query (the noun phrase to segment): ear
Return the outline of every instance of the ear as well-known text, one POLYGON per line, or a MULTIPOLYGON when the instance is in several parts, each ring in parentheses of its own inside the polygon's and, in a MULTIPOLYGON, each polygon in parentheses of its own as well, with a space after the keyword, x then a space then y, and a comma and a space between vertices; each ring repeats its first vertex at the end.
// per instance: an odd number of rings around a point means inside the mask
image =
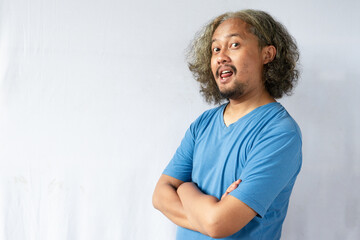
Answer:
POLYGON ((270 62, 272 62, 276 55, 276 48, 272 45, 268 45, 270 46, 266 46, 262 49, 263 57, 263 63, 264 65, 270 62))

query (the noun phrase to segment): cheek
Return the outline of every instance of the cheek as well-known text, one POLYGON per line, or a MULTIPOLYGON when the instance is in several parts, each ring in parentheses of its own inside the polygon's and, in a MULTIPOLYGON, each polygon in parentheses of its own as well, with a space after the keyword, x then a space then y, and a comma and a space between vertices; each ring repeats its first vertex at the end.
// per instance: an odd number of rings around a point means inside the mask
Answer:
POLYGON ((236 65, 237 69, 240 73, 247 73, 251 72, 253 73, 258 72, 259 66, 258 61, 250 57, 245 57, 241 59, 240 58, 236 65))
POLYGON ((250 66, 252 65, 248 62, 240 61, 242 62, 240 62, 235 66, 237 69, 239 74, 244 74, 248 72, 249 72, 249 66, 250 66))
POLYGON ((210 65, 212 73, 213 73, 213 74, 215 78, 217 68, 218 66, 217 67, 217 63, 212 57, 210 65))

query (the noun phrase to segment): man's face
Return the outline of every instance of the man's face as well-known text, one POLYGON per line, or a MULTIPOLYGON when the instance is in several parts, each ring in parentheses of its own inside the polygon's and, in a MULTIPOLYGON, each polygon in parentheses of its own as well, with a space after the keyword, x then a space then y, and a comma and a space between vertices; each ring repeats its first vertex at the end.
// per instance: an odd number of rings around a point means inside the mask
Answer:
POLYGON ((229 19, 220 24, 213 34, 212 43, 211 69, 221 94, 224 98, 233 99, 238 99, 242 97, 256 95, 264 91, 264 86, 262 80, 262 74, 264 62, 264 56, 263 51, 259 49, 258 40, 256 36, 247 31, 247 24, 241 20, 236 18, 229 19))

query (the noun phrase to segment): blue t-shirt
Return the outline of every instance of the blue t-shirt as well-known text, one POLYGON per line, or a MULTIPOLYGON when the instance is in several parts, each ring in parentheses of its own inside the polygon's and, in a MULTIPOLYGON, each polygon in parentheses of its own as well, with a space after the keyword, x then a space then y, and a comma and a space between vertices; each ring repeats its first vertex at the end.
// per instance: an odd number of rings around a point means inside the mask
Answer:
MULTIPOLYGON (((229 194, 244 202, 259 214, 251 220, 247 225, 238 232, 224 239, 239 239, 243 240, 258 239, 279 239, 281 235, 281 229, 287 210, 290 196, 296 177, 300 171, 302 159, 302 145, 300 128, 280 103, 275 102, 258 107, 232 124, 227 127, 224 122, 223 115, 226 104, 204 112, 196 121, 192 123, 175 154, 163 173, 186 182, 193 181, 206 194, 220 198, 231 184, 238 179, 242 180, 239 186, 229 194)), ((211 238, 200 233, 183 228, 178 226, 177 240, 206 240, 211 238)))

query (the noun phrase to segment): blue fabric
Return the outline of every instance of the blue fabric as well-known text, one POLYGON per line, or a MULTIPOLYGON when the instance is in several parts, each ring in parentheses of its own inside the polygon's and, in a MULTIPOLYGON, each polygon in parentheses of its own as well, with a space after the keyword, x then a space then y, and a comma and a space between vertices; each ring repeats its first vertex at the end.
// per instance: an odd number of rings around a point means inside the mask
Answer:
MULTIPOLYGON (((296 177, 300 171, 302 159, 301 145, 302 146, 300 128, 280 103, 275 102, 258 107, 228 127, 224 124, 223 115, 225 105, 204 112, 196 121, 192 123, 175 154, 163 173, 183 181, 193 181, 205 193, 220 198, 230 184, 238 179, 242 179, 241 185, 230 194, 246 204, 259 214, 240 231, 224 239, 240 239, 244 240, 257 239, 280 239, 282 224, 287 211, 290 196, 296 177)), ((194 239, 199 240, 211 238, 197 232, 178 227, 177 240, 189 240, 194 239)))

